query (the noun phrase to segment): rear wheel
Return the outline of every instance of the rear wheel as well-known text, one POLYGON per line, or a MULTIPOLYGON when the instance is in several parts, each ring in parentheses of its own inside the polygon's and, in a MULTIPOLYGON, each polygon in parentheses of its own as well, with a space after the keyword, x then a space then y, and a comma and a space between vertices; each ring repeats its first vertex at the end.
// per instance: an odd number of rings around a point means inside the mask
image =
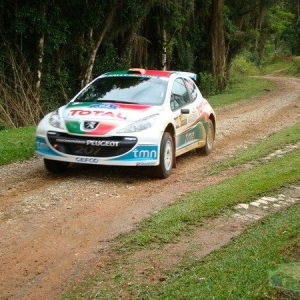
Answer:
POLYGON ((155 173, 156 177, 163 179, 168 177, 171 174, 174 161, 174 145, 172 137, 170 133, 166 132, 163 135, 161 142, 160 153, 160 163, 159 165, 155 167, 155 173))
POLYGON ((207 123, 206 135, 205 146, 197 149, 197 152, 202 155, 209 155, 213 150, 214 141, 215 135, 215 130, 214 125, 211 119, 209 119, 207 123))
POLYGON ((67 169, 69 165, 69 163, 67 162, 58 161, 54 160, 44 159, 44 164, 46 169, 50 172, 56 174, 64 173, 67 169))

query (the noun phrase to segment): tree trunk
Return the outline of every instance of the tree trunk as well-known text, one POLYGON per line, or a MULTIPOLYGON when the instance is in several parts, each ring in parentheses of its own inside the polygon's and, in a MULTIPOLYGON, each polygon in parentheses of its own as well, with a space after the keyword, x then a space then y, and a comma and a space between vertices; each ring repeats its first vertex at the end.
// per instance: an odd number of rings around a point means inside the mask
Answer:
POLYGON ((227 83, 227 66, 226 55, 225 34, 224 27, 223 8, 224 4, 223 0, 213 0, 212 2, 211 37, 212 57, 213 71, 213 75, 216 81, 216 87, 219 92, 225 90, 227 83))
POLYGON ((166 30, 164 27, 162 30, 162 40, 163 38, 162 45, 162 59, 161 63, 162 67, 162 70, 166 70, 167 68, 167 35, 166 30))
MULTIPOLYGON (((95 42, 93 43, 92 43, 90 52, 87 63, 85 69, 81 74, 81 78, 80 82, 81 84, 81 88, 82 88, 90 82, 92 78, 92 73, 95 60, 97 53, 98 50, 104 38, 112 23, 117 7, 118 6, 113 4, 102 29, 95 42)), ((93 40, 94 32, 94 30, 91 30, 91 40, 93 40)))
MULTIPOLYGON (((43 64, 44 54, 45 38, 44 29, 40 34, 37 41, 37 49, 36 66, 34 77, 35 78, 34 89, 34 100, 36 104, 38 104, 40 100, 40 96, 41 84, 42 74, 43 64)), ((48 5, 48 1, 44 1, 40 8, 41 15, 45 20, 46 18, 47 9, 48 5)), ((40 116, 37 116, 37 120, 38 118, 40 116)))

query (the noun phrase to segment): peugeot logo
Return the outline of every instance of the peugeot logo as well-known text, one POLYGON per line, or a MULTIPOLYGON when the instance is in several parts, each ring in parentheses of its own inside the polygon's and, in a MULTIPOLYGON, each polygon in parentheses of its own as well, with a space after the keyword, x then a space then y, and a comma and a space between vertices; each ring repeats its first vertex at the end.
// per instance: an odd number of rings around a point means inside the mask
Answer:
POLYGON ((84 129, 87 130, 92 130, 96 128, 98 126, 99 122, 91 121, 85 121, 84 124, 84 129))

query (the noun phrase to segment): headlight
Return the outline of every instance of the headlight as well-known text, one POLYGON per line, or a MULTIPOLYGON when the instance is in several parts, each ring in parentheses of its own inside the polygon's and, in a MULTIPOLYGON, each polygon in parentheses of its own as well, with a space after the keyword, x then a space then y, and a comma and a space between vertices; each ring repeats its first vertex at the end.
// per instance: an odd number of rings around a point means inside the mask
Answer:
POLYGON ((149 128, 155 123, 158 118, 159 115, 157 114, 145 118, 138 121, 129 125, 122 129, 117 132, 120 133, 128 133, 137 132, 145 130, 149 128))
POLYGON ((49 119, 49 124, 54 127, 58 128, 63 129, 62 123, 58 113, 58 110, 57 110, 53 112, 52 112, 49 119))

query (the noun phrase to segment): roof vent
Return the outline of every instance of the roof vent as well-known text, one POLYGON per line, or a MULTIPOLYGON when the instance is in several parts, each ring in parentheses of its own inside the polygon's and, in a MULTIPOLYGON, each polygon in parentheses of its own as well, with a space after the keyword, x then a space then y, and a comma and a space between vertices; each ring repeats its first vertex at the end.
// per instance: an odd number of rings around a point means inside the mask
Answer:
POLYGON ((132 68, 128 70, 128 73, 131 74, 145 74, 146 70, 141 68, 132 68))

